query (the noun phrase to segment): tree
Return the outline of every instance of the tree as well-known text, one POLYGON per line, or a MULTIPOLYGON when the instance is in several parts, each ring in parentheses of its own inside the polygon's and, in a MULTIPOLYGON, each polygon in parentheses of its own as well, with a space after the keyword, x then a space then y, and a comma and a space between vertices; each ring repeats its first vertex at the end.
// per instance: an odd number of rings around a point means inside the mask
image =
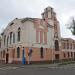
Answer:
POLYGON ((68 27, 68 30, 69 28, 74 36, 75 34, 75 21, 74 17, 70 19, 72 20, 71 21, 68 27))

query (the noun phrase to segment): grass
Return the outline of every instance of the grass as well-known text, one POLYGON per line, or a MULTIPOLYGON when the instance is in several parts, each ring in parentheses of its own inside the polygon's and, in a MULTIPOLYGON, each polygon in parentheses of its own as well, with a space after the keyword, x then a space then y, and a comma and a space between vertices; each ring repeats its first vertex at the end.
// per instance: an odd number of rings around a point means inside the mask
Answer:
POLYGON ((63 62, 57 65, 66 65, 71 64, 75 64, 75 61, 65 61, 67 62, 63 62))

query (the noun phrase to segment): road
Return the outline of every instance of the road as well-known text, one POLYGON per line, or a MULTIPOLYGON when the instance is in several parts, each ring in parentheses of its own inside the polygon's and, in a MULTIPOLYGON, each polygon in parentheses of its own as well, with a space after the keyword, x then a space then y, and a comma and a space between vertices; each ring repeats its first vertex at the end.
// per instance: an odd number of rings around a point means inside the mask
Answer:
POLYGON ((12 64, 4 65, 0 64, 0 75, 75 75, 75 65, 59 66, 53 65, 10 65, 12 64))

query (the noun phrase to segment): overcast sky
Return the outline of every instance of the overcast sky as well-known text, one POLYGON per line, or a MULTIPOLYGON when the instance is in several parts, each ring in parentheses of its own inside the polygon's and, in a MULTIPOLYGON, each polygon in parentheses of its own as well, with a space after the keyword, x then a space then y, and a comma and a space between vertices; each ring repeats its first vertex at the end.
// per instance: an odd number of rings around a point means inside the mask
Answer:
POLYGON ((43 12, 44 8, 47 8, 45 7, 49 6, 53 7, 55 11, 57 14, 58 19, 60 23, 61 32, 61 36, 64 37, 70 37, 75 38, 74 36, 72 36, 71 32, 67 29, 66 25, 69 21, 69 19, 71 16, 75 16, 75 0, 0 0, 0 33, 7 25, 7 24, 15 18, 19 18, 30 17, 36 17, 41 18, 41 13, 43 12))

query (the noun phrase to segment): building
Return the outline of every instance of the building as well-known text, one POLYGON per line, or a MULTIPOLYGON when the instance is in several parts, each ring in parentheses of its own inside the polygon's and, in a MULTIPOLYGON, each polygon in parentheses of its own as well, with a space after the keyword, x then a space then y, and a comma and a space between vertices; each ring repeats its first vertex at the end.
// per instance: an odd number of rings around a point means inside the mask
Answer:
POLYGON ((75 40, 74 40, 70 38, 61 38, 62 50, 62 58, 65 60, 75 60, 75 40))
POLYGON ((49 62, 57 60, 62 60, 63 58, 63 54, 61 54, 65 51, 62 51, 61 43, 60 30, 59 23, 56 17, 56 13, 55 13, 53 8, 49 7, 48 7, 46 8, 45 8, 43 13, 41 14, 42 16, 42 18, 24 18, 20 19, 16 18, 8 24, 8 25, 1 34, 1 38, 2 37, 0 41, 0 62, 5 63, 22 63, 22 57, 24 56, 26 60, 26 63, 29 63, 31 61, 32 63, 49 62), (31 50, 33 51, 30 51, 31 50))

